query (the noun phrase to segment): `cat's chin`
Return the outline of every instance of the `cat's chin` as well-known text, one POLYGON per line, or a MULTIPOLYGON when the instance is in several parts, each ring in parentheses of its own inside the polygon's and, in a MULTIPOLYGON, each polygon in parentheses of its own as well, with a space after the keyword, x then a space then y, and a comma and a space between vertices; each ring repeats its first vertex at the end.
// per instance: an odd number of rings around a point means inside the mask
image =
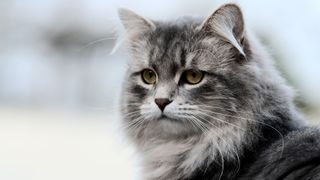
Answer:
POLYGON ((178 137, 192 135, 200 133, 199 129, 197 129, 189 123, 184 121, 184 120, 177 119, 166 116, 162 116, 150 124, 152 125, 150 126, 146 130, 149 135, 160 137, 168 137, 172 138, 174 136, 178 137))

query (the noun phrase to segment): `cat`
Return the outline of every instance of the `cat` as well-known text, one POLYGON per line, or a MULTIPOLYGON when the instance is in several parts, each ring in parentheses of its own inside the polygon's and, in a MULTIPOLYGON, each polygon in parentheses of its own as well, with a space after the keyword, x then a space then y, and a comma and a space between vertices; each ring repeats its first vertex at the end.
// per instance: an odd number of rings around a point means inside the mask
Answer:
POLYGON ((293 102, 293 94, 291 89, 273 66, 272 60, 266 51, 254 36, 246 29, 242 12, 239 6, 235 4, 224 4, 205 19, 189 17, 183 17, 171 22, 164 22, 147 19, 127 9, 119 9, 119 16, 126 31, 126 45, 128 49, 130 59, 124 83, 121 101, 122 123, 128 138, 133 142, 143 158, 143 178, 150 180, 179 180, 248 179, 270 180, 281 179, 320 179, 320 134, 318 128, 309 126, 298 111, 293 102))

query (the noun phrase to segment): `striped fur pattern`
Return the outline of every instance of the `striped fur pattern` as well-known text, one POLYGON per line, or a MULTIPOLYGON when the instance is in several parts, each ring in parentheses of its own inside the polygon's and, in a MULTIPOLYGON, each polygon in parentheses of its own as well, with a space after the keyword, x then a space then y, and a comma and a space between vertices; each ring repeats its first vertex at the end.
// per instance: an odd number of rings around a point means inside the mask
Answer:
MULTIPOLYGON (((284 136, 302 126, 303 122, 292 102, 293 97, 291 90, 274 68, 269 56, 259 43, 245 29, 242 13, 239 7, 233 4, 228 4, 219 8, 205 20, 189 17, 183 17, 171 22, 165 22, 150 20, 142 17, 129 10, 120 9, 119 14, 127 33, 126 43, 130 56, 126 79, 124 80, 121 104, 123 120, 122 124, 129 138, 143 156, 144 178, 150 180, 207 179, 246 179, 249 170, 262 152, 273 143, 278 143, 282 148, 284 136), (182 77, 184 72, 191 69, 201 71, 205 73, 203 80, 199 84, 193 85, 185 83, 182 77), (145 84, 141 77, 141 72, 145 69, 151 69, 157 74, 156 84, 145 84), (167 98, 173 101, 162 112, 155 103, 155 98, 167 98)), ((281 153, 281 147, 274 156, 281 153)))

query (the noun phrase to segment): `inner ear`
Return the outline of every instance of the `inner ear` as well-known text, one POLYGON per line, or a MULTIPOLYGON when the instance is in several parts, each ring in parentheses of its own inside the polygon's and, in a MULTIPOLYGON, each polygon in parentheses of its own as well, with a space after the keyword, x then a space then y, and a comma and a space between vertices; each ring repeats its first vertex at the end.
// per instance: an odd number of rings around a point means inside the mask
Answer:
POLYGON ((245 59, 246 58, 245 49, 246 42, 245 37, 244 21, 242 12, 240 8, 236 5, 234 4, 226 4, 217 9, 216 11, 207 18, 205 20, 199 27, 200 31, 204 32, 207 36, 216 35, 220 36, 221 37, 225 40, 232 44, 237 50, 240 54, 241 57, 245 59))

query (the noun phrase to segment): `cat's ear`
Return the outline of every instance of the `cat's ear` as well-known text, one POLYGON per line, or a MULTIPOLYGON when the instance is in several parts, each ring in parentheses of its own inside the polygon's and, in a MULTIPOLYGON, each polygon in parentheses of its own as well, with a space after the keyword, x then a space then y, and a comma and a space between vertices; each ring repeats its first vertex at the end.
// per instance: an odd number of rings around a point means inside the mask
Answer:
POLYGON ((240 53, 245 59, 246 55, 244 51, 243 42, 245 37, 244 21, 242 12, 240 8, 235 4, 225 4, 219 8, 212 14, 207 18, 205 20, 200 26, 199 29, 209 35, 213 33, 219 35, 233 45, 240 53))
POLYGON ((143 17, 130 10, 122 8, 121 8, 119 9, 118 10, 118 14, 121 21, 125 29, 129 34, 134 33, 142 33, 147 31, 151 31, 155 29, 156 27, 154 23, 150 20, 143 17))

